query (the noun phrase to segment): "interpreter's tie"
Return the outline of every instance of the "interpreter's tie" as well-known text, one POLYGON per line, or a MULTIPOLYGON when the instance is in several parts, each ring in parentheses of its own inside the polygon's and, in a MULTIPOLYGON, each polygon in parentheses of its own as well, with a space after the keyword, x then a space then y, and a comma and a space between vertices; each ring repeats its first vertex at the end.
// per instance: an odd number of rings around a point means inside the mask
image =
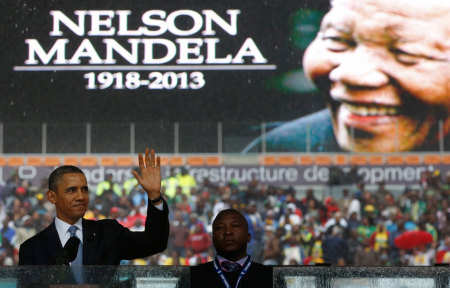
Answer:
MULTIPOLYGON (((83 255, 83 251, 82 244, 81 240, 80 240, 77 252, 77 255, 74 261, 72 263, 71 261, 71 266, 81 266, 83 262, 83 258, 82 260, 83 255)), ((74 225, 73 225, 69 227, 70 238, 71 237, 76 237, 77 239, 76 232, 78 228, 74 225)))
POLYGON ((237 263, 234 262, 224 261, 221 263, 222 269, 223 267, 225 271, 230 272, 239 271, 241 267, 241 265, 237 263))

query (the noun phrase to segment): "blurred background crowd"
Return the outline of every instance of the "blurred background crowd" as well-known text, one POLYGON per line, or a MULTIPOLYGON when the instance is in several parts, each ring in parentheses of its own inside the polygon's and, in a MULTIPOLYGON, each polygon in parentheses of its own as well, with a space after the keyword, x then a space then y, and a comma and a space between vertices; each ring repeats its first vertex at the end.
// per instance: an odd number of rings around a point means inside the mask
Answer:
MULTIPOLYGON (((270 265, 302 265, 327 264, 339 266, 369 266, 430 265, 450 262, 450 175, 442 175, 437 171, 424 172, 420 183, 413 187, 407 187, 399 193, 393 193, 382 182, 369 188, 356 177, 350 185, 332 187, 328 193, 323 193, 323 189, 313 188, 278 187, 268 186, 255 179, 248 185, 241 185, 237 181, 216 185, 205 179, 199 184, 190 174, 187 167, 170 168, 170 176, 162 180, 162 190, 170 209, 171 230, 168 247, 164 252, 145 259, 123 261, 123 264, 144 265, 195 265, 211 260, 214 254, 211 237, 211 224, 218 212, 227 208, 235 208, 242 212, 247 219, 252 240, 248 246, 248 252, 255 261, 270 265)), ((0 265, 17 265, 20 244, 50 224, 54 220, 55 208, 46 198, 47 179, 43 179, 39 188, 13 174, 0 189, 0 222, 1 226, 0 251, 0 265)), ((90 206, 84 218, 91 219, 112 218, 134 231, 144 230, 148 197, 133 177, 121 184, 115 183, 111 175, 106 175, 105 180, 94 187, 90 187, 90 206)))

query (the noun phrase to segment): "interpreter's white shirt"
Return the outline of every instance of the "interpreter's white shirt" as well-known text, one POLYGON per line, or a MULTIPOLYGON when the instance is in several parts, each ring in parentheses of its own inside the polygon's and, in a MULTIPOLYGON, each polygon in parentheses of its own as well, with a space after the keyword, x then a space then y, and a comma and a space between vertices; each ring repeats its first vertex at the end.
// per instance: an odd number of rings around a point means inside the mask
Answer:
POLYGON ((242 267, 244 265, 248 258, 248 255, 241 259, 237 261, 232 261, 225 258, 219 255, 216 255, 217 258, 221 266, 223 264, 221 263, 225 261, 237 263, 242 267))

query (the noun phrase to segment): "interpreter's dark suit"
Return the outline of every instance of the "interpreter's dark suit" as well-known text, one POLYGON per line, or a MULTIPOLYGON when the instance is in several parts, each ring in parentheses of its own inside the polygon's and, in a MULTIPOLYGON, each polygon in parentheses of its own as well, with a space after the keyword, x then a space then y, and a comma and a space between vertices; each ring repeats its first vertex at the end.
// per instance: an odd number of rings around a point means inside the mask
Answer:
MULTIPOLYGON (((213 262, 208 262, 190 268, 190 287, 197 288, 212 288, 210 287, 218 288, 226 287, 225 286, 216 271, 213 262)), ((266 266, 258 263, 252 262, 251 266, 240 282, 238 288, 273 288, 273 268, 270 266, 266 266)), ((229 281, 232 288, 236 287, 229 281)))
MULTIPOLYGON (((147 211, 147 218, 144 232, 133 232, 119 224, 116 220, 108 219, 97 221, 82 219, 83 235, 83 265, 118 265, 122 259, 132 259, 146 257, 161 252, 166 248, 169 235, 168 206, 164 201, 164 208, 162 211, 157 209, 153 205, 149 205, 147 211)), ((19 265, 52 265, 57 264, 57 259, 60 255, 63 248, 56 229, 54 221, 51 225, 36 235, 27 240, 20 246, 19 257, 19 265)))

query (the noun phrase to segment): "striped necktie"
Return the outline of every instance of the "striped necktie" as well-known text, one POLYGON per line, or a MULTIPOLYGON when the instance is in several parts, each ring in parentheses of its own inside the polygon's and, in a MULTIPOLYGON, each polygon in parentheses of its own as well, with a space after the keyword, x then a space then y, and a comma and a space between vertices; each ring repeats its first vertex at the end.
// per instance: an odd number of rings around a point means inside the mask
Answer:
MULTIPOLYGON (((72 263, 71 261, 71 266, 81 266, 83 262, 83 252, 82 254, 83 249, 81 241, 80 240, 77 252, 77 255, 74 261, 72 263)), ((77 239, 76 232, 78 228, 74 225, 71 225, 68 230, 70 234, 70 237, 76 237, 77 239)))

